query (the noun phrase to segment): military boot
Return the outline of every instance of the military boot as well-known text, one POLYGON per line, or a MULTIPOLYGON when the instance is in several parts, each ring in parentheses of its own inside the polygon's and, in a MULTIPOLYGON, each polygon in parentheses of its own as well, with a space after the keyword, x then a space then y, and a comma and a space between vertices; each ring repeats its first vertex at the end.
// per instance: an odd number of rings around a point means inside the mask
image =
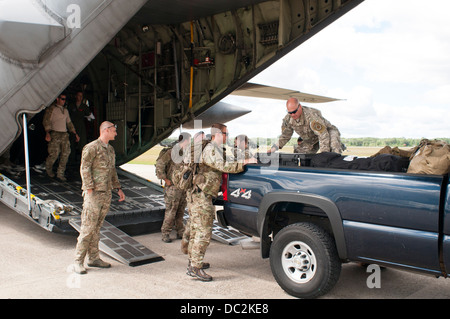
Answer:
POLYGON ((78 262, 77 262, 73 264, 73 271, 78 274, 86 274, 87 272, 83 264, 78 262))
POLYGON ((171 243, 172 241, 170 238, 169 234, 163 234, 162 237, 162 241, 166 243, 171 243))
POLYGON ((190 266, 188 275, 189 275, 198 279, 202 281, 211 281, 213 280, 212 276, 209 275, 205 273, 205 272, 202 268, 198 268, 193 266, 190 266))
POLYGON ((46 169, 46 172, 49 177, 54 178, 55 176, 55 175, 51 169, 46 169))
MULTIPOLYGON (((191 265, 190 261, 188 261, 188 265, 186 274, 192 277, 196 277, 193 271, 193 267, 191 265)), ((208 269, 210 268, 210 264, 205 262, 202 265, 201 269, 204 270, 204 269, 208 269)))
POLYGON ((90 267, 106 268, 110 268, 111 266, 111 264, 104 261, 100 259, 97 259, 93 261, 88 261, 87 265, 90 267))

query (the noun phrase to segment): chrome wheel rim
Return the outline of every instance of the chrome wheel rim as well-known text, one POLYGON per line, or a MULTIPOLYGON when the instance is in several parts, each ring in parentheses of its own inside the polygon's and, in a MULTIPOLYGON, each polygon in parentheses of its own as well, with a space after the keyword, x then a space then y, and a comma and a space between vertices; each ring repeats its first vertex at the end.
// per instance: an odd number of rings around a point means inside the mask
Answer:
POLYGON ((294 241, 285 246, 281 256, 282 266, 283 270, 290 280, 301 284, 306 283, 313 279, 317 269, 317 261, 315 255, 313 251, 308 245, 303 242, 299 241, 294 241))

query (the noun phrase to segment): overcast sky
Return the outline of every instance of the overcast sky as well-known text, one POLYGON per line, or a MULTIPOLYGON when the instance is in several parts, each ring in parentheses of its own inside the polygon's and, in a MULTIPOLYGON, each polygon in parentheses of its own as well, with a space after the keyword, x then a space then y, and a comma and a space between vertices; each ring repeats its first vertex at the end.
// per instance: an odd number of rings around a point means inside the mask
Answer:
MULTIPOLYGON (((304 104, 320 109, 325 117, 340 129, 342 137, 386 137, 427 138, 450 137, 450 0, 430 0, 426 2, 417 0, 367 0, 254 78, 251 82, 287 88, 346 100, 324 104, 304 104)), ((229 96, 222 101, 250 108, 253 112, 227 124, 231 135, 246 134, 250 137, 275 137, 280 134, 282 117, 286 114, 285 101, 246 98, 229 96)))

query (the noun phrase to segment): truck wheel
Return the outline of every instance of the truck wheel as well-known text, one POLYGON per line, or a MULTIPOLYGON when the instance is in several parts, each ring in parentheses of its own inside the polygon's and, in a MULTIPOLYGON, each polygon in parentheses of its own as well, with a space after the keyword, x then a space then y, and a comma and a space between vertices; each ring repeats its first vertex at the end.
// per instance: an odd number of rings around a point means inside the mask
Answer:
POLYGON ((270 262, 273 275, 280 286, 283 289, 290 295, 301 298, 315 298, 323 295, 330 291, 339 279, 341 268, 341 263, 338 256, 334 240, 329 234, 317 225, 309 223, 300 223, 290 225, 282 229, 276 236, 271 246, 270 255, 270 262))

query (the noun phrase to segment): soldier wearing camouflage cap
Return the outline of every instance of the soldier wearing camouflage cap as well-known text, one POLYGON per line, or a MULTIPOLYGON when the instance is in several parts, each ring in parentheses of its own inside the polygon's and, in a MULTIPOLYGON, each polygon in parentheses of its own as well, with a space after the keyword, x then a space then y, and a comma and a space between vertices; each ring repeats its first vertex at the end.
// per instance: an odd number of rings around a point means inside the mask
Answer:
POLYGON ((177 188, 174 184, 174 177, 181 178, 175 175, 181 173, 184 164, 185 151, 190 146, 191 134, 184 132, 180 134, 178 142, 174 147, 167 150, 163 148, 156 162, 155 168, 156 176, 160 179, 165 181, 164 196, 166 207, 163 223, 161 229, 162 237, 162 241, 168 243, 172 241, 170 238, 170 233, 174 227, 176 231, 178 240, 182 238, 184 230, 184 226, 183 219, 186 206, 186 191, 177 188))
POLYGON ((75 257, 74 272, 81 274, 85 274, 84 260, 87 255, 88 260, 87 264, 91 267, 109 268, 111 265, 100 259, 99 252, 100 229, 103 223, 105 217, 109 210, 112 196, 112 189, 118 189, 119 201, 125 201, 125 195, 121 189, 115 166, 115 152, 113 147, 109 145, 109 141, 114 140, 117 134, 115 125, 107 121, 101 124, 100 129, 100 137, 96 140, 88 144, 83 148, 80 171, 82 181, 83 199, 84 197, 83 210, 81 216, 81 228, 77 243, 75 257))
POLYGON ((278 142, 271 147, 271 152, 281 149, 291 138, 294 131, 303 139, 301 146, 297 148, 298 153, 313 154, 319 152, 331 152, 342 153, 342 147, 339 130, 327 120, 323 117, 320 111, 316 109, 302 106, 296 98, 290 98, 286 105, 288 113, 283 120, 282 125, 282 133, 278 142))
POLYGON ((194 188, 188 195, 188 206, 190 218, 190 239, 188 249, 189 262, 188 267, 187 274, 203 281, 211 281, 212 277, 204 272, 204 269, 208 268, 209 264, 203 263, 204 256, 211 239, 213 222, 215 215, 215 208, 212 201, 218 194, 222 181, 222 173, 237 173, 242 172, 245 164, 258 162, 254 159, 246 159, 240 162, 235 162, 227 161, 224 153, 223 146, 226 142, 228 134, 227 127, 222 124, 214 124, 211 129, 211 142, 205 146, 198 164, 198 171, 194 176, 194 188))

